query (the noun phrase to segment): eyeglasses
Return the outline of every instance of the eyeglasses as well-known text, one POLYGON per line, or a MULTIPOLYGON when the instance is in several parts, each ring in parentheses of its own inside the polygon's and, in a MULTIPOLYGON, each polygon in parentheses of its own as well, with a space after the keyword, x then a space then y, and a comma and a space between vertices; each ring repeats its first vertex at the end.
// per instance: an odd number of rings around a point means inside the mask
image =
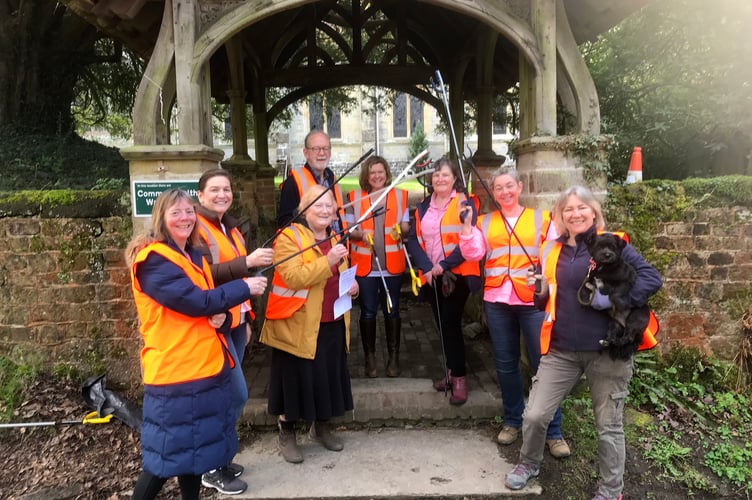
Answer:
POLYGON ((316 153, 324 152, 328 152, 332 149, 331 148, 330 146, 318 146, 314 147, 307 147, 306 149, 310 151, 312 151, 316 153))

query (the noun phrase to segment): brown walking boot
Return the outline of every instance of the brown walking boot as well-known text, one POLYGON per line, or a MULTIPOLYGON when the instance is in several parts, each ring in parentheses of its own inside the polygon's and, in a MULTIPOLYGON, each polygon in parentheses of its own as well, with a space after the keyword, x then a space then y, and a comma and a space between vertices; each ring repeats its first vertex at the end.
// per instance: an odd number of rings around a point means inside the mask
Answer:
POLYGON ((279 449, 283 457, 287 462, 294 463, 302 463, 304 459, 302 454, 297 445, 295 428, 293 423, 291 429, 283 427, 281 420, 278 424, 279 432, 278 441, 279 449))
POLYGON ((312 424, 309 433, 311 439, 322 444, 327 449, 331 451, 343 451, 344 445, 341 439, 332 434, 329 422, 317 421, 312 424))

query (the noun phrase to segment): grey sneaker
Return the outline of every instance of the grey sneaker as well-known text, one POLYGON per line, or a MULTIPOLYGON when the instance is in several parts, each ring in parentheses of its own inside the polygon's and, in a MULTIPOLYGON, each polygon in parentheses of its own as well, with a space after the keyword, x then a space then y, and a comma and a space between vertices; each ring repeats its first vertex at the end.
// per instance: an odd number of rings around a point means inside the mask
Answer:
POLYGON ((242 493, 247 489, 247 483, 235 477, 225 468, 221 468, 203 474, 201 481, 203 486, 213 488, 226 495, 234 495, 242 493))
POLYGON ((234 477, 238 477, 242 475, 244 471, 244 467, 241 465, 233 462, 228 465, 224 468, 227 471, 234 477))
POLYGON ((514 469, 507 474, 505 480, 505 486, 512 490, 519 490, 526 486, 530 479, 538 476, 540 471, 539 466, 533 464, 523 463, 519 463, 514 468, 514 469))

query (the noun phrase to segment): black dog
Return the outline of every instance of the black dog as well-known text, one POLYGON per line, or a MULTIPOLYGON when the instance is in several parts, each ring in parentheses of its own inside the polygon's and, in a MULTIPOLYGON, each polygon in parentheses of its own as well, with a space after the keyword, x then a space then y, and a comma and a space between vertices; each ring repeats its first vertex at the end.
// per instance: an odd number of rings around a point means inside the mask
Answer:
MULTIPOLYGON (((580 289, 589 291, 587 303, 591 303, 595 288, 603 295, 608 295, 612 306, 609 312, 610 318, 605 339, 600 341, 601 346, 608 349, 612 359, 627 359, 635 353, 643 338, 643 333, 649 322, 650 312, 649 306, 631 307, 629 293, 636 280, 636 272, 634 267, 624 261, 621 255, 626 242, 618 236, 610 233, 588 234, 584 240, 594 264, 580 289)), ((578 298, 583 303, 582 292, 578 298)))

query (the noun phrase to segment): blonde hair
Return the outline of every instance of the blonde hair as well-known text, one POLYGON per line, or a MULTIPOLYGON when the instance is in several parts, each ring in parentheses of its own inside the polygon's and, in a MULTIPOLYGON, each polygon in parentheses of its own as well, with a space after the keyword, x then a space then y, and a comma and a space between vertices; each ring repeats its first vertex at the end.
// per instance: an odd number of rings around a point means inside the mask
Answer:
MULTIPOLYGON (((303 210, 307 209, 311 203, 325 191, 329 191, 331 195, 333 204, 334 203, 333 216, 336 210, 336 199, 330 189, 320 184, 317 184, 310 187, 301 197, 298 209, 298 215, 304 215, 303 210)), ((326 197, 323 194, 321 198, 326 197)))
MULTIPOLYGON (((181 201, 186 200, 195 206, 196 202, 188 193, 181 189, 177 188, 173 188, 163 192, 157 198, 154 204, 152 212, 152 227, 141 233, 134 236, 128 245, 125 251, 125 257, 128 267, 132 266, 136 256, 141 249, 156 241, 166 241, 170 239, 166 226, 165 217, 168 209, 181 201)), ((192 246, 197 246, 199 243, 199 236, 198 223, 196 223, 188 239, 188 243, 192 246)))
POLYGON ((595 215, 595 223, 596 229, 600 230, 604 229, 606 224, 601 204, 589 189, 583 186, 576 185, 567 189, 561 193, 554 204, 553 213, 553 221, 559 235, 568 236, 568 232, 563 220, 563 210, 571 196, 577 196, 581 201, 592 209, 595 215))

